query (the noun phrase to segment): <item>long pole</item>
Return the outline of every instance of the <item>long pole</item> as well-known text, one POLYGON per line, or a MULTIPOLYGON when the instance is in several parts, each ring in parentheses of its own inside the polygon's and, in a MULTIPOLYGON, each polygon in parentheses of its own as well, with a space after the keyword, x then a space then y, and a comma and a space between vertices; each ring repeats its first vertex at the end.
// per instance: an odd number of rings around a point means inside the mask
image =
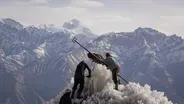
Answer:
MULTIPOLYGON (((75 43, 76 43, 86 50, 88 52, 91 54, 101 62, 105 65, 108 65, 106 63, 101 60, 96 56, 92 53, 86 48, 78 42, 76 37, 74 37, 72 41, 75 43)), ((123 77, 118 74, 118 76, 122 79, 128 84, 129 82, 123 78, 123 77)))
POLYGON ((122 77, 122 76, 118 74, 118 76, 122 79, 128 84, 130 83, 122 77))
POLYGON ((86 50, 88 52, 96 58, 101 62, 106 65, 106 63, 105 63, 92 53, 86 48, 78 42, 76 37, 74 37, 72 41, 75 43, 76 43, 86 50))

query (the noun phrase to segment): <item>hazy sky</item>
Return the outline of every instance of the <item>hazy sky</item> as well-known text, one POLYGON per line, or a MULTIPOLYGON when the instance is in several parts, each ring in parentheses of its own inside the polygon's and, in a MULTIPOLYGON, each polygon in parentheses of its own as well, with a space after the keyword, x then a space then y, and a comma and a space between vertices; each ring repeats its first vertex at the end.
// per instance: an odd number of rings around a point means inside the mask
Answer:
POLYGON ((68 21, 74 18, 78 19, 81 23, 91 29, 95 33, 99 34, 113 31, 120 32, 132 31, 139 27, 151 27, 165 33, 169 35, 174 34, 180 35, 180 36, 184 37, 184 0, 0 0, 0 17, 3 18, 8 18, 6 17, 12 18, 24 24, 29 24, 33 25, 42 24, 54 24, 58 26, 62 26, 64 22, 68 21))

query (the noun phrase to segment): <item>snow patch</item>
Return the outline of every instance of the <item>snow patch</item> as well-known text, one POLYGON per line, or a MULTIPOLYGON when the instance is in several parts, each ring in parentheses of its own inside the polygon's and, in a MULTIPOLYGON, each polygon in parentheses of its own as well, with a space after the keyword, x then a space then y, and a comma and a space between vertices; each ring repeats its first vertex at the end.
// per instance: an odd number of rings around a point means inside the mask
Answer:
POLYGON ((46 43, 45 41, 44 43, 39 46, 38 48, 33 50, 33 52, 35 52, 36 53, 38 58, 40 58, 44 56, 45 54, 45 50, 44 50, 46 43))

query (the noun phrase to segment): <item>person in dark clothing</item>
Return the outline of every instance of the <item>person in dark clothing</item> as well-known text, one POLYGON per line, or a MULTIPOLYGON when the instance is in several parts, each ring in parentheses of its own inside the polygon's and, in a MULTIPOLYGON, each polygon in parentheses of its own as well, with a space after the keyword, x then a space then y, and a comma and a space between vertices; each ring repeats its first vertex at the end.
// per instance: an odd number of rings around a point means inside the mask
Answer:
POLYGON ((72 104, 72 101, 70 97, 71 92, 68 88, 63 95, 60 99, 60 100, 59 104, 72 104))
POLYGON ((84 87, 84 74, 86 67, 88 69, 89 75, 86 77, 90 78, 91 76, 91 70, 87 64, 83 61, 81 61, 77 66, 74 77, 74 84, 72 93, 71 98, 74 98, 75 91, 77 88, 78 84, 80 84, 80 87, 77 93, 77 98, 81 98, 81 93, 84 87))

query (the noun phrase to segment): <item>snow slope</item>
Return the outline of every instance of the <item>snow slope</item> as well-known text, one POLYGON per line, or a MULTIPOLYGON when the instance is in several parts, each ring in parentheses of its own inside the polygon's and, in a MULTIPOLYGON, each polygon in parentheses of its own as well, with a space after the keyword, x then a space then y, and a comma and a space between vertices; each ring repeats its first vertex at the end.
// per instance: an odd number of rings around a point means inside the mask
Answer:
MULTIPOLYGON (((93 71, 92 72, 92 76, 90 79, 86 79, 86 83, 85 87, 83 91, 83 96, 87 96, 87 98, 86 99, 82 101, 82 104, 173 104, 172 102, 168 100, 168 99, 164 94, 163 92, 155 91, 157 90, 151 91, 151 87, 148 85, 141 86, 137 83, 133 83, 131 82, 128 84, 124 86, 123 85, 119 85, 119 90, 114 90, 114 86, 110 70, 107 70, 105 66, 100 65, 96 65, 93 71)), ((54 99, 51 100, 43 103, 44 104, 55 104, 60 101, 59 100, 62 95, 63 91, 54 99)), ((81 102, 79 99, 73 99, 73 104, 75 101, 75 104, 80 104, 81 102)), ((73 86, 73 81, 71 81, 70 85, 69 83, 68 89, 71 89, 72 84, 73 86)))

